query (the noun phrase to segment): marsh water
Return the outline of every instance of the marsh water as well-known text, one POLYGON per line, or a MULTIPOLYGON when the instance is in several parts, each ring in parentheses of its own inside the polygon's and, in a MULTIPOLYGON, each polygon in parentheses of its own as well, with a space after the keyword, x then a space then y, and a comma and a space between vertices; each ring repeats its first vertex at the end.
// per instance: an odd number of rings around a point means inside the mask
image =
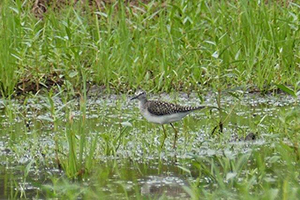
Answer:
MULTIPOLYGON (((63 197, 81 199, 141 199, 145 198, 186 199, 196 198, 195 193, 195 188, 201 188, 207 191, 214 191, 218 186, 216 178, 211 176, 209 172, 215 165, 222 166, 221 158, 244 163, 248 166, 239 172, 239 181, 248 176, 249 171, 257 169, 257 161, 250 157, 263 151, 267 151, 278 143, 282 142, 275 129, 281 124, 285 114, 299 108, 298 99, 282 94, 260 96, 259 94, 244 94, 238 99, 231 95, 223 96, 221 101, 223 109, 220 115, 219 111, 206 109, 192 113, 179 122, 174 124, 179 131, 179 137, 176 151, 172 147, 175 132, 170 126, 165 125, 168 135, 163 148, 160 148, 163 135, 162 126, 145 122, 140 114, 135 101, 128 101, 131 96, 121 95, 108 95, 88 97, 83 110, 81 106, 81 98, 64 101, 61 95, 51 97, 37 96, 23 100, 0 100, 0 199, 26 198, 30 199, 57 198, 63 197), (87 174, 78 178, 69 178, 65 171, 57 165, 57 143, 59 147, 59 156, 62 160, 68 156, 69 145, 65 129, 68 119, 75 123, 84 120, 84 127, 83 131, 86 137, 86 144, 91 145, 96 137, 95 151, 93 157, 93 165, 87 174), (214 128, 218 125, 220 118, 224 121, 222 134, 218 130, 213 133, 214 128), (256 137, 247 138, 250 133, 256 137)), ((153 99, 159 99, 176 103, 195 106, 200 104, 215 105, 216 98, 213 94, 200 98, 195 94, 188 95, 180 93, 170 95, 164 94, 149 97, 153 99)), ((273 164, 280 160, 274 152, 269 160, 273 165, 266 164, 266 180, 270 185, 275 184, 279 173, 274 173, 275 167, 284 174, 284 165, 273 164)), ((222 175, 224 183, 228 182, 238 174, 233 169, 228 172, 218 171, 222 175)), ((77 142, 82 138, 74 132, 77 142)), ((87 147, 85 157, 89 154, 87 147)), ((291 142, 286 139, 286 143, 291 142)))

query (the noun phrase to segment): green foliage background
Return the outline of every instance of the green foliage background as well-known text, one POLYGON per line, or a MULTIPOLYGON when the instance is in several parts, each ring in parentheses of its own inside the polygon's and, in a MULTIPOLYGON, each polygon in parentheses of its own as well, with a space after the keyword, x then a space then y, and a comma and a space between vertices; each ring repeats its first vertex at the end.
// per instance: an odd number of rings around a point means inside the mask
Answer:
POLYGON ((264 91, 275 88, 274 83, 289 85, 295 89, 299 88, 300 54, 300 22, 300 5, 292 2, 285 3, 274 1, 269 2, 244 0, 238 1, 211 1, 197 0, 165 1, 161 2, 153 1, 147 4, 139 3, 131 4, 120 1, 104 4, 98 9, 90 9, 88 5, 79 4, 62 7, 58 10, 49 8, 42 19, 35 17, 32 11, 32 1, 5 0, 1 3, 0 28, 1 43, 0 48, 0 89, 3 96, 8 96, 14 93, 18 88, 24 91, 29 90, 28 85, 38 90, 42 87, 51 87, 50 82, 58 83, 69 88, 81 88, 83 75, 87 77, 89 82, 103 86, 109 91, 122 92, 139 88, 156 91, 178 91, 203 90, 231 88, 239 86, 245 89, 264 91))

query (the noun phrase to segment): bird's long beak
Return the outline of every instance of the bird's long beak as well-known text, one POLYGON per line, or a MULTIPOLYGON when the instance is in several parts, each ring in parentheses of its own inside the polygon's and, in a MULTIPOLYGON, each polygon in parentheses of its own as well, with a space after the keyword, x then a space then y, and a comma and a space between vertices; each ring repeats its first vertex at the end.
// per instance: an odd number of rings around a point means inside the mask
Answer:
POLYGON ((130 99, 130 101, 138 98, 139 95, 136 96, 130 99))

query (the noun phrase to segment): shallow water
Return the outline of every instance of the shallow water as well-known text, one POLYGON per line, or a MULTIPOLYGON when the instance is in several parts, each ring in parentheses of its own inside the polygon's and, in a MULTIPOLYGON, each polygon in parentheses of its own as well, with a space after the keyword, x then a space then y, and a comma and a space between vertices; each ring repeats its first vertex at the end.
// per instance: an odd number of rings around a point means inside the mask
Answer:
MULTIPOLYGON (((231 96, 222 97, 222 105, 224 109, 221 115, 223 119, 231 113, 224 125, 223 134, 215 133, 211 135, 213 128, 218 124, 219 116, 218 111, 205 109, 201 111, 192 113, 180 122, 175 123, 175 127, 179 130, 179 137, 176 151, 172 149, 174 133, 171 127, 165 126, 168 134, 164 148, 160 149, 163 134, 161 126, 148 123, 141 116, 137 108, 137 102, 129 102, 130 97, 114 95, 88 98, 85 112, 80 107, 80 100, 76 99, 64 103, 63 97, 53 97, 53 107, 46 97, 27 98, 25 102, 14 101, 10 102, 1 100, 0 105, 0 129, 1 133, 0 146, 0 199, 11 198, 44 198, 53 197, 52 191, 62 191, 56 196, 61 197, 93 198, 95 197, 124 199, 129 198, 150 198, 187 199, 191 198, 191 185, 196 184, 212 192, 216 187, 215 180, 199 170, 205 168, 212 168, 212 163, 219 162, 220 157, 230 160, 240 159, 243 155, 249 156, 263 150, 267 150, 278 141, 272 129, 276 124, 282 114, 300 108, 294 98, 285 95, 267 96, 262 96, 254 94, 246 94, 239 100, 231 96), (76 130, 81 128, 79 122, 84 114, 84 126, 83 130, 87 137, 87 143, 92 143, 93 137, 98 136, 94 160, 96 161, 90 173, 81 180, 72 181, 67 178, 65 173, 57 167, 55 145, 55 138, 59 140, 60 156, 64 157, 68 148, 66 133, 66 122, 71 119, 76 130), (256 135, 256 140, 244 140, 246 136, 251 133, 256 135), (58 179, 54 184, 53 176, 58 179)), ((196 95, 177 94, 169 95, 164 94, 150 98, 171 101, 185 105, 197 105, 201 103, 196 95)), ((205 105, 215 105, 215 96, 208 96, 204 98, 205 105)), ((277 178, 270 167, 269 183, 275 182, 277 178)), ((226 173, 224 182, 228 181, 237 175, 234 173, 226 173)), ((250 159, 247 164, 248 170, 255 169, 255 162, 250 159)), ((248 172, 241 171, 241 180, 248 172)), ((276 156, 271 161, 276 162, 276 156)), ((81 136, 77 135, 78 141, 81 136)))

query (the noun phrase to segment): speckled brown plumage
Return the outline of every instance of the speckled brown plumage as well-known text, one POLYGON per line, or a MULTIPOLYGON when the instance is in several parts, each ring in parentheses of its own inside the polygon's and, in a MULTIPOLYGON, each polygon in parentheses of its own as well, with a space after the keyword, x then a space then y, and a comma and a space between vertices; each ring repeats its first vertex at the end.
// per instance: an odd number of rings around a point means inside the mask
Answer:
POLYGON ((177 113, 187 112, 200 109, 205 108, 205 106, 196 107, 188 106, 183 106, 171 103, 164 102, 160 101, 147 101, 145 105, 145 106, 151 114, 158 115, 156 116, 168 115, 172 114, 177 113))

